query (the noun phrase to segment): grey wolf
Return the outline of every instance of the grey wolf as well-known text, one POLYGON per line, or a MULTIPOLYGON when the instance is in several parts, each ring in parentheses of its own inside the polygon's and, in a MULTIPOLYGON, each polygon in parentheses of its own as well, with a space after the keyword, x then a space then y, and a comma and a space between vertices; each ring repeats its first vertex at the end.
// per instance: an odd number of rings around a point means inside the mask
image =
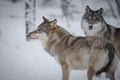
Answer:
POLYGON ((57 20, 55 19, 51 21, 44 17, 43 18, 43 22, 39 25, 37 29, 30 33, 29 36, 32 39, 36 39, 40 40, 43 46, 44 50, 48 52, 51 56, 55 57, 56 60, 60 65, 62 69, 62 80, 69 80, 69 74, 72 69, 76 70, 81 69, 79 70, 84 70, 88 69, 87 76, 88 74, 88 80, 92 80, 92 79, 95 74, 98 75, 103 72, 106 72, 111 80, 115 80, 114 77, 114 73, 116 69, 118 61, 116 56, 115 55, 115 51, 113 46, 109 43, 107 43, 103 40, 96 37, 88 37, 74 36, 67 31, 63 28, 58 25, 57 24, 57 20))
POLYGON ((104 18, 103 17, 103 8, 101 8, 98 10, 93 10, 88 6, 86 6, 85 12, 82 18, 81 25, 83 29, 85 32, 86 36, 93 36, 100 37, 111 43, 112 43, 112 46, 113 44, 116 50, 117 54, 117 55, 119 58, 120 60, 120 28, 116 28, 116 27, 109 24, 105 22, 104 18))

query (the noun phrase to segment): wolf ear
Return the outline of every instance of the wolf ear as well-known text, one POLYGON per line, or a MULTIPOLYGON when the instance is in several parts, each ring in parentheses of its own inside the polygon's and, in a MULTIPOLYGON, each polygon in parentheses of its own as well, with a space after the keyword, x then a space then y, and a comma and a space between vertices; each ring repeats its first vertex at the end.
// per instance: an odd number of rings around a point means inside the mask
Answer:
POLYGON ((86 12, 86 13, 91 11, 90 7, 87 5, 85 10, 86 12))
POLYGON ((55 27, 56 23, 57 23, 57 19, 53 19, 55 20, 51 21, 51 26, 54 27, 55 27))
POLYGON ((100 15, 104 14, 103 13, 103 8, 101 8, 96 12, 100 15))
POLYGON ((44 23, 45 22, 49 22, 49 20, 43 16, 44 23))

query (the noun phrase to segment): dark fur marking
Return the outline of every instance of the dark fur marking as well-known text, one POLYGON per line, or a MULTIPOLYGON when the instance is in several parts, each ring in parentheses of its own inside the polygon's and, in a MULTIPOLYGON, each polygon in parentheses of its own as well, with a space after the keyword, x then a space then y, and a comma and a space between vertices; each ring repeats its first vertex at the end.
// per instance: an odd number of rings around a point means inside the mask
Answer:
POLYGON ((77 38, 73 41, 72 42, 70 45, 73 46, 75 42, 82 38, 83 37, 79 37, 77 38))
POLYGON ((112 33, 111 27, 107 24, 106 23, 107 31, 103 34, 106 36, 104 36, 106 40, 110 41, 109 40, 111 41, 111 37, 112 33))
POLYGON ((108 34, 111 34, 112 32, 110 27, 107 23, 108 34))
POLYGON ((120 37, 119 35, 120 33, 120 28, 115 28, 115 30, 116 30, 114 35, 118 37, 120 37))
POLYGON ((65 42, 66 47, 68 47, 69 46, 68 41, 69 43, 69 38, 73 35, 68 35, 68 36, 65 42))
POLYGON ((109 71, 109 67, 112 65, 114 57, 115 52, 115 48, 109 43, 106 45, 106 49, 108 49, 109 53, 108 52, 109 56, 109 61, 106 66, 105 66, 98 71, 96 72, 96 76, 97 76, 103 72, 108 72, 109 71))

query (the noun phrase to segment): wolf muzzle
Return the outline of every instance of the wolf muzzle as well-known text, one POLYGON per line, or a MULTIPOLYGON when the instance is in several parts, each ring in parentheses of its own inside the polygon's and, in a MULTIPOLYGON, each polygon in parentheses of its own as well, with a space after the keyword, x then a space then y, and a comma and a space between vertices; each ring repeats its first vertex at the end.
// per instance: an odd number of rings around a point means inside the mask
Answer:
POLYGON ((30 32, 27 36, 28 39, 30 40, 31 39, 30 34, 30 32))
POLYGON ((31 32, 26 36, 30 39, 35 39, 31 36, 36 32, 34 31, 32 32, 31 32))

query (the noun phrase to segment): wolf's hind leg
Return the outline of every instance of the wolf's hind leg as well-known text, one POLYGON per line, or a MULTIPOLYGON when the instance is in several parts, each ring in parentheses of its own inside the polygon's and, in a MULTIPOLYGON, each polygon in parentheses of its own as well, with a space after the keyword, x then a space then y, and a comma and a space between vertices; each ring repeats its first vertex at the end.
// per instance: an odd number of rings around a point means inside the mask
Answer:
POLYGON ((115 76, 113 75, 116 73, 112 72, 107 72, 108 76, 110 79, 111 80, 115 80, 115 76))

